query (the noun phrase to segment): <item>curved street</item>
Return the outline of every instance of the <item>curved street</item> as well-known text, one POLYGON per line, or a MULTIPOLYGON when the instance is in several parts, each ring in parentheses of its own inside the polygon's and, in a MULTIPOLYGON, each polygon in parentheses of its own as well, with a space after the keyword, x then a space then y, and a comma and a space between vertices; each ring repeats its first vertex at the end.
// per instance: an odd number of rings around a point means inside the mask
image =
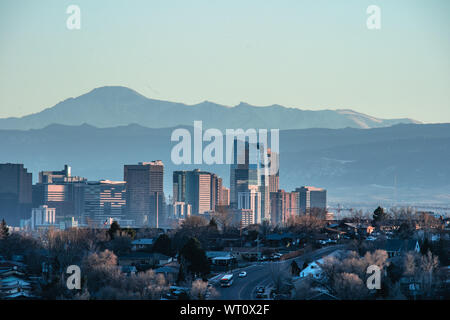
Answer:
POLYGON ((286 260, 271 262, 259 262, 244 268, 237 269, 232 272, 234 275, 234 283, 229 287, 221 287, 217 280, 214 285, 219 294, 219 296, 209 299, 226 300, 256 300, 256 288, 260 286, 268 287, 272 285, 272 271, 279 270, 287 270, 290 266, 292 260, 295 260, 300 268, 301 268, 306 260, 311 262, 327 255, 328 255, 337 250, 344 249, 346 245, 336 245, 322 248, 300 256, 286 260), (239 278, 238 275, 242 271, 247 271, 247 276, 243 278, 239 278))

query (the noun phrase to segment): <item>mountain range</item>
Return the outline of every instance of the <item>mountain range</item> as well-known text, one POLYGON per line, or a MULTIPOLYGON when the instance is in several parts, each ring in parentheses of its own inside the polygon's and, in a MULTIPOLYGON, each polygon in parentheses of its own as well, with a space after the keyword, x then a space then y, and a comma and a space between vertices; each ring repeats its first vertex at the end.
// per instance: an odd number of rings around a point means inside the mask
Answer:
MULTIPOLYGON (((369 129, 346 128, 340 129, 327 129, 321 128, 280 130, 280 186, 288 192, 302 185, 313 185, 327 188, 330 201, 372 203, 439 203, 447 205, 450 201, 450 124, 401 124, 388 127, 369 129)), ((216 173, 224 179, 225 185, 229 185, 229 165, 174 165, 170 159, 171 149, 177 143, 169 141, 174 128, 149 128, 136 124, 105 128, 100 128, 87 124, 73 126, 54 124, 41 129, 21 130, 0 130, 0 162, 24 163, 26 168, 32 171, 35 182, 39 171, 48 170, 61 170, 64 164, 71 164, 73 174, 86 177, 91 180, 104 179, 123 180, 123 165, 160 159, 165 163, 164 187, 167 194, 172 194, 172 171, 198 168, 216 173)))
POLYGON ((347 109, 311 111, 274 105, 263 107, 252 106, 243 102, 233 107, 225 106, 206 101, 198 104, 193 105, 150 99, 129 88, 117 86, 110 86, 97 88, 85 94, 75 98, 70 98, 40 112, 17 118, 0 118, 0 129, 40 129, 52 124, 79 125, 86 123, 100 128, 122 126, 135 123, 145 127, 154 128, 163 128, 184 125, 192 126, 194 120, 202 120, 204 128, 216 128, 220 129, 231 128, 264 128, 268 129, 275 128, 282 130, 292 129, 325 128, 335 129, 348 127, 364 129, 386 127, 401 123, 420 123, 410 119, 380 119, 347 109))

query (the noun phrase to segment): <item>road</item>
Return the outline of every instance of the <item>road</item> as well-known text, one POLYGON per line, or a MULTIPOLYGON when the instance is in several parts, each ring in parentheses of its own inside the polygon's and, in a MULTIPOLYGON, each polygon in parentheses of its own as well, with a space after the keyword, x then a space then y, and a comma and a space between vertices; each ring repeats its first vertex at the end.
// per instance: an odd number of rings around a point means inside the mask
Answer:
POLYGON ((335 245, 322 248, 300 256, 298 257, 286 260, 273 262, 262 262, 256 263, 244 268, 238 269, 233 272, 234 276, 234 283, 229 287, 221 287, 217 284, 215 287, 219 294, 219 297, 211 297, 211 299, 226 300, 252 300, 256 299, 256 288, 259 286, 270 286, 272 283, 271 275, 273 270, 287 270, 290 266, 290 265, 294 259, 301 269, 306 259, 310 262, 319 259, 324 256, 328 255, 337 250, 344 249, 346 245, 335 245), (243 278, 239 278, 238 275, 242 271, 247 271, 247 276, 243 278))

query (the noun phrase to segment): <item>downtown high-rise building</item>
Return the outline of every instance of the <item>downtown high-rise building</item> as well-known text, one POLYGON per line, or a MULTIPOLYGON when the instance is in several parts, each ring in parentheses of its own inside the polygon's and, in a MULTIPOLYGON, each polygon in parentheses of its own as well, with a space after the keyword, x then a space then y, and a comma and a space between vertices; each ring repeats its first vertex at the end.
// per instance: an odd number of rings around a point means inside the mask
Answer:
POLYGON ((227 207, 230 206, 230 189, 225 187, 226 186, 222 186, 221 189, 219 197, 220 197, 219 206, 223 206, 227 207))
POLYGON ((124 165, 124 180, 126 183, 126 207, 127 219, 132 219, 137 227, 144 226, 158 228, 164 217, 165 207, 165 203, 163 185, 164 163, 160 160, 149 162, 141 162, 136 165, 124 165))
POLYGON ((309 186, 302 186, 304 187, 296 188, 295 192, 298 192, 299 196, 299 200, 298 205, 300 214, 310 214, 314 208, 314 210, 326 211, 327 206, 326 193, 326 189, 309 186))
POLYGON ((258 186, 250 185, 247 190, 238 192, 238 198, 237 209, 241 209, 250 210, 254 215, 253 221, 259 223, 256 218, 261 216, 262 207, 261 194, 258 186))
POLYGON ((103 180, 99 181, 91 181, 87 182, 84 192, 83 222, 88 225, 100 226, 105 224, 111 219, 118 221, 121 226, 128 225, 126 217, 126 193, 125 195, 126 185, 125 181, 118 181, 103 180))
POLYGON ((45 205, 51 208, 55 208, 56 214, 56 219, 57 223, 63 221, 67 218, 73 218, 77 220, 82 219, 84 202, 84 189, 86 185, 87 179, 79 176, 72 176, 70 166, 65 165, 63 170, 59 171, 43 171, 39 172, 39 182, 33 186, 33 208, 39 208, 40 206, 45 205))
POLYGON ((211 212, 215 211, 216 206, 220 204, 222 185, 222 179, 213 173, 197 170, 189 171, 173 171, 173 203, 184 203, 190 205, 192 209, 192 214, 204 214, 207 212, 211 212))
POLYGON ((4 164, 0 164, 0 219, 5 219, 8 225, 19 226, 22 219, 28 219, 31 213, 32 203, 32 173, 28 172, 23 164, 16 164, 6 163, 4 164))
POLYGON ((77 180, 78 177, 72 177, 71 172, 71 167, 66 164, 65 166, 64 164, 64 169, 60 171, 43 171, 39 172, 39 183, 44 184, 46 183, 49 184, 56 182, 68 182, 72 181, 77 180))
POLYGON ((41 227, 46 228, 54 226, 55 228, 56 224, 56 216, 55 212, 56 212, 55 208, 50 208, 46 205, 42 205, 37 208, 33 208, 31 213, 31 217, 29 227, 30 225, 31 230, 35 230, 41 227))
POLYGON ((269 173, 269 194, 273 192, 278 192, 279 188, 279 154, 275 152, 272 152, 270 148, 267 151, 267 153, 268 161, 271 167, 276 168, 273 173, 269 173))
POLYGON ((254 218, 255 218, 254 211, 250 209, 232 209, 232 224, 238 226, 239 226, 240 229, 245 228, 255 223, 254 218))
POLYGON ((271 223, 274 225, 286 225, 289 221, 291 219, 299 215, 298 203, 299 201, 299 193, 294 191, 295 192, 286 192, 283 190, 279 190, 276 192, 270 192, 271 206, 271 223))
POLYGON ((254 197, 258 198, 259 204, 255 206, 254 219, 255 223, 261 223, 265 220, 270 221, 270 197, 269 188, 270 190, 269 168, 266 164, 264 157, 267 157, 267 151, 264 145, 257 143, 252 145, 247 141, 242 141, 242 149, 239 142, 235 138, 233 150, 233 163, 230 167, 230 206, 235 209, 248 209, 241 206, 244 202, 242 197, 254 197))

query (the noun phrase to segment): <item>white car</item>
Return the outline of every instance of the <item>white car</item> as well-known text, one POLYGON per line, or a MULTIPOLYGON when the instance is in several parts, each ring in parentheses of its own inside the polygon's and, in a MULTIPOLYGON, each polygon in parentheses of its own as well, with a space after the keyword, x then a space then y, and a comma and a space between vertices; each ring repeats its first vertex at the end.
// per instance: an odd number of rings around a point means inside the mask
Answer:
POLYGON ((239 273, 239 277, 241 278, 246 277, 247 273, 248 272, 243 271, 239 273))

